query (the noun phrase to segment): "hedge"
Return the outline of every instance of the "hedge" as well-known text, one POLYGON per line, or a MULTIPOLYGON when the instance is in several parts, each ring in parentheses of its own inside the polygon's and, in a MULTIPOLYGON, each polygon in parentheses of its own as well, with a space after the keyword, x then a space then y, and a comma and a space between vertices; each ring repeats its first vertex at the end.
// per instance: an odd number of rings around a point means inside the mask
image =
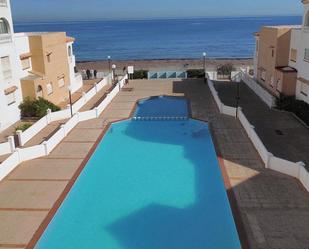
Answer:
POLYGON ((303 101, 295 99, 295 97, 293 96, 287 96, 281 95, 280 98, 277 99, 277 107, 278 109, 288 111, 293 113, 301 119, 308 125, 309 125, 309 104, 303 101))
POLYGON ((58 111, 61 109, 60 108, 51 102, 45 99, 40 97, 37 99, 31 99, 28 97, 26 98, 25 98, 23 102, 19 105, 19 109, 21 110, 21 116, 24 117, 33 117, 40 118, 46 115, 47 111, 47 109, 51 109, 52 112, 58 111))

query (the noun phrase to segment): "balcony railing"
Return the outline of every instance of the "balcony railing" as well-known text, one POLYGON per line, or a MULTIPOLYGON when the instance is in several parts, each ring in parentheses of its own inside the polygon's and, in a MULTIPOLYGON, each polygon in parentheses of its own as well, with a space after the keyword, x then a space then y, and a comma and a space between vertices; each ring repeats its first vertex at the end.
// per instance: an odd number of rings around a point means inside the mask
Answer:
POLYGON ((0 0, 0 7, 7 7, 8 6, 7 1, 8 0, 0 0))
POLYGON ((7 43, 12 42, 12 38, 11 34, 0 34, 0 43, 7 43))
POLYGON ((305 33, 309 33, 309 26, 304 26, 303 30, 305 33))

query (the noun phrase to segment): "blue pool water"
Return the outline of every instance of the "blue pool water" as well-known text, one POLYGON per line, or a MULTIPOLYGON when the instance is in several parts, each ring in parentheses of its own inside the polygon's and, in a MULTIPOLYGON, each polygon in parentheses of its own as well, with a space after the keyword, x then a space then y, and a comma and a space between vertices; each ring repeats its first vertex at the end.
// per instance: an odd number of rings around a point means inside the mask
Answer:
POLYGON ((188 102, 186 99, 182 98, 173 97, 165 96, 161 96, 159 97, 154 97, 139 101, 137 105, 137 109, 134 115, 136 117, 188 117, 189 115, 188 106, 188 102))
POLYGON ((182 121, 134 121, 130 120, 114 123, 109 129, 65 200, 36 246, 37 249, 84 249, 88 248, 105 249, 237 249, 241 248, 225 189, 211 137, 207 123, 189 119, 182 121))

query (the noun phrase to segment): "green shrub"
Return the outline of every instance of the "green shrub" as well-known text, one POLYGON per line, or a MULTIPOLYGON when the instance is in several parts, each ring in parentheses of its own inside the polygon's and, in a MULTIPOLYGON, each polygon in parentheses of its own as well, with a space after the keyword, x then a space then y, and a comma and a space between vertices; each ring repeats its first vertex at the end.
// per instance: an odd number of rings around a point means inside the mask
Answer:
POLYGON ((230 76, 232 71, 236 70, 235 69, 233 65, 229 63, 221 65, 220 64, 217 68, 217 72, 219 75, 223 75, 230 76))
POLYGON ((187 77, 190 78, 203 78, 205 77, 205 73, 203 69, 191 69, 187 70, 187 77))
POLYGON ((26 130, 32 126, 32 123, 24 123, 20 125, 16 127, 15 126, 15 131, 16 131, 20 130, 24 132, 26 130))
POLYGON ((133 79, 147 79, 148 77, 148 71, 146 70, 136 70, 135 72, 134 70, 133 79))
POLYGON ((296 100, 294 96, 287 96, 281 95, 280 98, 277 99, 277 107, 278 109, 287 111, 292 112, 301 119, 308 125, 309 125, 309 104, 308 104, 305 102, 300 100, 296 100))
POLYGON ((19 107, 21 111, 21 116, 24 117, 35 117, 40 118, 46 115, 47 111, 47 109, 51 109, 52 112, 59 111, 60 109, 59 107, 47 100, 40 97, 40 98, 33 100, 28 97, 19 105, 19 107))

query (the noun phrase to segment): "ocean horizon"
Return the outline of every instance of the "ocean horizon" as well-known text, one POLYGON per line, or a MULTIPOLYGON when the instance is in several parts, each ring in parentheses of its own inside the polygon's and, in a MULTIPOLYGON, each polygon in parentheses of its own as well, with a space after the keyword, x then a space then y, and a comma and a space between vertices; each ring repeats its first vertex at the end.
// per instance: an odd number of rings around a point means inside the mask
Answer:
POLYGON ((67 35, 76 38, 74 46, 74 51, 77 61, 90 61, 105 60, 109 54, 114 60, 176 59, 197 59, 201 58, 203 52, 207 52, 207 57, 220 59, 229 58, 252 58, 255 46, 254 33, 260 30, 261 26, 268 25, 300 25, 302 21, 302 16, 259 16, 257 17, 216 17, 194 18, 149 19, 123 20, 81 21, 32 22, 16 22, 14 25, 15 32, 39 32, 46 31, 50 32, 61 31, 67 32, 67 35))

